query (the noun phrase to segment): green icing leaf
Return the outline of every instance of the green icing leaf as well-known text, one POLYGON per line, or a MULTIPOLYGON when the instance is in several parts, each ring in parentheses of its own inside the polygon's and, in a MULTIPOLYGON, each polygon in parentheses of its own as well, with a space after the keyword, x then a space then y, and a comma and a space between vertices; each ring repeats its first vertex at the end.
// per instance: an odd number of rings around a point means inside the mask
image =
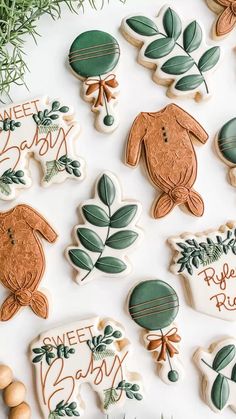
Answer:
POLYGON ((214 382, 211 392, 211 398, 214 405, 217 409, 222 410, 225 406, 226 405, 229 398, 230 390, 228 380, 223 375, 219 374, 218 373, 217 377, 214 382))
POLYGON ((178 75, 186 73, 189 69, 191 69, 194 64, 194 61, 192 57, 186 56, 176 56, 171 58, 162 65, 161 70, 166 73, 169 74, 178 75))
POLYGON ((145 51, 145 55, 147 58, 154 59, 158 59, 163 57, 169 54, 173 49, 175 45, 175 42, 173 38, 169 37, 165 38, 161 38, 156 40, 149 44, 145 51))
POLYGON ((111 248, 116 249, 124 249, 130 246, 134 243, 138 236, 139 235, 135 232, 130 230, 124 230, 126 231, 121 231, 116 233, 109 237, 107 241, 106 240, 106 245, 111 248))
POLYGON ((92 260, 90 257, 86 252, 80 249, 74 248, 76 249, 73 249, 69 250, 68 254, 70 259, 74 265, 80 268, 85 270, 90 271, 94 268, 92 260))
POLYGON ((178 39, 182 31, 182 24, 180 19, 178 15, 173 9, 169 8, 168 8, 165 13, 163 19, 163 25, 166 32, 167 36, 176 40, 178 39))
POLYGON ((213 361, 212 368, 217 372, 223 369, 232 361, 236 354, 236 349, 235 345, 228 345, 224 347, 216 354, 216 355, 213 361))
POLYGON ((10 195, 11 191, 11 189, 9 185, 4 183, 5 182, 1 182, 0 180, 0 191, 3 195, 8 196, 10 195))
POLYGON ((116 190, 114 185, 111 179, 105 174, 103 174, 98 183, 98 193, 101 200, 104 204, 108 206, 112 205, 113 202, 115 198, 116 190))
POLYGON ((135 32, 140 35, 145 36, 150 36, 157 35, 159 32, 155 22, 148 18, 144 16, 134 16, 126 20, 127 25, 135 32))
POLYGON ((52 178, 58 174, 59 170, 59 166, 57 160, 52 160, 54 161, 50 161, 46 162, 46 173, 44 179, 45 182, 50 182, 52 178))
POLYGON ((110 222, 110 226, 113 228, 123 228, 129 225, 135 216, 138 208, 137 205, 126 205, 117 210, 112 216, 110 222))
POLYGON ((184 31, 183 36, 183 42, 184 48, 187 53, 190 53, 196 50, 200 45, 202 41, 202 30, 199 24, 195 21, 193 21, 188 25, 184 31))
POLYGON ((104 249, 104 245, 100 237, 93 230, 86 228, 78 228, 77 230, 77 234, 80 241, 83 246, 87 249, 93 252, 101 253, 104 249))
POLYGON ((83 214, 87 221, 93 225, 100 227, 108 227, 110 223, 110 221, 109 217, 105 211, 103 209, 96 205, 83 205, 82 210, 83 214))
POLYGON ((95 267, 101 271, 106 273, 117 274, 123 272, 127 267, 123 261, 117 258, 113 257, 102 257, 96 262, 95 267))
POLYGON ((232 370, 231 376, 231 380, 235 382, 236 382, 236 364, 235 364, 232 370))
POLYGON ((195 89, 199 86, 204 82, 204 77, 201 75, 187 75, 180 79, 175 86, 176 89, 182 91, 190 91, 195 89))
POLYGON ((217 46, 215 46, 206 51, 202 56, 199 61, 198 66, 200 71, 202 72, 206 72, 213 68, 217 63, 219 61, 220 55, 220 48, 217 46))

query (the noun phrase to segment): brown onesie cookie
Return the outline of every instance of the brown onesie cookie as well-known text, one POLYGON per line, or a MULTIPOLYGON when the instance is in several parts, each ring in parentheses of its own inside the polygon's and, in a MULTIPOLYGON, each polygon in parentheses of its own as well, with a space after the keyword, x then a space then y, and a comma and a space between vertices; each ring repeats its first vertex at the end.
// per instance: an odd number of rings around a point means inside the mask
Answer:
POLYGON ((202 127, 194 118, 181 108, 174 104, 170 104, 160 111, 153 113, 140 113, 135 120, 131 129, 128 141, 126 153, 126 163, 131 166, 137 166, 139 162, 143 144, 144 150, 144 156, 148 173, 153 184, 164 192, 154 204, 153 214, 154 218, 160 218, 165 216, 177 205, 186 205, 189 211, 196 216, 202 216, 204 212, 204 204, 200 195, 192 188, 195 182, 197 174, 197 161, 195 151, 192 142, 191 135, 203 143, 207 141, 208 135, 202 127))
POLYGON ((44 273, 45 265, 45 259, 42 245, 37 233, 40 233, 48 242, 53 243, 57 238, 57 234, 43 217, 32 208, 26 205, 19 205, 6 212, 0 213, 0 281, 11 293, 4 302, 0 310, 0 321, 6 321, 12 318, 23 307, 28 306, 32 309, 34 313, 40 317, 44 318, 48 317, 49 304, 47 297, 41 292, 37 290, 44 273))

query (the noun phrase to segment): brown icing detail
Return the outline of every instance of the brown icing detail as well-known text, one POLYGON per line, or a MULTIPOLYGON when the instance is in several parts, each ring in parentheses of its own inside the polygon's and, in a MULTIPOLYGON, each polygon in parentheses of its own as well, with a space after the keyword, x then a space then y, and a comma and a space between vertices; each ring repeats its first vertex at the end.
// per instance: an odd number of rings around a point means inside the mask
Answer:
POLYGON ((170 104, 161 111, 154 113, 141 113, 135 120, 131 129, 128 141, 126 153, 126 163, 131 166, 137 166, 141 156, 142 144, 144 148, 144 156, 149 176, 154 185, 162 190, 163 194, 156 200, 153 212, 154 218, 161 218, 168 214, 177 205, 185 204, 190 212, 197 216, 202 216, 204 211, 204 204, 200 195, 192 188, 195 182, 197 174, 197 161, 191 138, 191 134, 203 144, 207 141, 208 135, 201 125, 190 115, 175 104, 170 104))
POLYGON ((236 24, 236 1, 234 0, 215 0, 216 2, 225 8, 217 20, 216 25, 216 35, 218 36, 222 36, 226 35, 233 30, 236 24))
POLYGON ((146 338, 149 343, 147 347, 148 351, 154 351, 160 348, 160 351, 158 355, 157 361, 166 361, 167 356, 167 352, 171 358, 175 357, 173 356, 180 353, 178 351, 173 344, 174 343, 178 343, 181 341, 181 337, 177 334, 178 328, 174 327, 165 334, 161 333, 162 334, 154 333, 149 333, 146 338))
POLYGON ((42 245, 36 233, 40 233, 48 242, 53 243, 57 238, 57 234, 43 217, 33 209, 26 205, 19 205, 7 212, 0 213, 0 234, 1 238, 0 245, 0 282, 12 292, 7 298, 0 309, 0 320, 5 321, 10 320, 22 307, 29 306, 36 315, 43 318, 47 318, 49 307, 47 297, 38 290, 45 268, 45 260, 42 245))
POLYGON ((93 93, 98 90, 98 96, 94 104, 94 108, 95 107, 103 106, 104 102, 104 99, 107 99, 108 104, 109 103, 111 99, 115 99, 116 97, 109 88, 115 88, 119 85, 114 74, 109 75, 103 79, 99 78, 93 78, 86 81, 85 83, 88 87, 87 92, 86 90, 86 95, 89 95, 93 93))

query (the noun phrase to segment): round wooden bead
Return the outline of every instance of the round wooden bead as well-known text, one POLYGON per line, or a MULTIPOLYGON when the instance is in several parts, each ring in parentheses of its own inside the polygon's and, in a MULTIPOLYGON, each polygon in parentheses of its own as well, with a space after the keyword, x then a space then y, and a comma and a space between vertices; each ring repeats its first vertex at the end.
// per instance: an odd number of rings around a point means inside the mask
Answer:
POLYGON ((13 375, 12 371, 8 366, 4 365, 0 365, 0 390, 2 390, 6 388, 12 381, 13 379, 13 375))
POLYGON ((19 406, 12 408, 11 409, 8 418, 11 419, 30 419, 31 417, 31 410, 28 404, 24 402, 19 405, 19 406))
POLYGON ((26 390, 25 386, 22 382, 16 381, 14 382, 13 382, 4 390, 3 395, 3 399, 5 404, 9 407, 14 407, 19 405, 24 401, 26 394, 26 390))

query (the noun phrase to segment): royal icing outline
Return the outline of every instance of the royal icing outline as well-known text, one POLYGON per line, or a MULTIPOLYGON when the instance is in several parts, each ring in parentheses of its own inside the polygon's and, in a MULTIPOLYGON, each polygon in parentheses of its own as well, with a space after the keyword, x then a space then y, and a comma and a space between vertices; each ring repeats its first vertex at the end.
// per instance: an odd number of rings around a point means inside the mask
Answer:
POLYGON ((120 48, 116 39, 108 33, 101 31, 95 30, 81 33, 73 42, 70 48, 69 59, 69 63, 72 69, 73 74, 83 82, 81 86, 81 94, 84 100, 91 103, 91 109, 95 114, 95 128, 99 131, 108 134, 116 130, 119 124, 119 117, 116 108, 118 102, 119 84, 116 74, 116 70, 119 62, 120 54, 120 48), (80 41, 84 47, 86 44, 86 48, 78 48, 80 41), (97 44, 98 37, 101 38, 101 44, 97 44), (84 66, 82 61, 86 61, 86 69, 84 66), (88 66, 92 65, 91 70, 88 66))
POLYGON ((128 275, 131 270, 131 265, 126 255, 130 250, 135 248, 143 235, 142 231, 136 226, 141 214, 142 208, 140 203, 136 201, 122 199, 121 187, 119 182, 115 175, 110 172, 105 172, 98 177, 95 187, 95 197, 80 204, 80 213, 83 220, 83 224, 76 225, 74 229, 74 234, 77 246, 69 246, 66 250, 66 256, 69 262, 77 271, 76 282, 81 285, 90 281, 96 276, 122 277, 128 275))
POLYGON ((120 324, 109 318, 105 319, 95 318, 81 320, 49 331, 42 334, 31 345, 30 349, 32 361, 35 367, 37 391, 38 398, 42 414, 44 419, 53 419, 58 412, 64 413, 67 407, 71 411, 69 416, 82 416, 85 410, 85 404, 80 395, 80 385, 87 382, 97 394, 100 400, 102 412, 108 413, 117 407, 121 407, 129 398, 140 402, 143 398, 143 388, 141 376, 137 373, 127 371, 127 358, 130 354, 130 343, 125 336, 125 330, 120 324))
POLYGON ((125 162, 128 166, 135 167, 137 166, 141 157, 142 146, 145 151, 143 155, 146 165, 149 178, 154 186, 161 190, 162 194, 154 201, 152 212, 153 217, 157 219, 163 217, 171 212, 176 206, 185 205, 189 211, 196 216, 202 216, 204 212, 204 203, 200 194, 193 189, 194 184, 197 176, 197 160, 192 137, 204 144, 208 140, 208 135, 199 122, 195 119, 183 109, 174 104, 169 104, 164 108, 157 112, 143 112, 138 115, 135 120, 130 131, 126 147, 126 153, 125 162))
POLYGON ((236 301, 235 297, 236 285, 236 269, 234 264, 236 261, 236 222, 231 221, 217 229, 195 234, 187 233, 168 239, 168 243, 174 252, 173 258, 171 262, 170 269, 174 274, 183 276, 186 281, 185 286, 190 304, 194 309, 202 313, 225 320, 232 321, 236 321, 236 301))
POLYGON ((136 324, 143 328, 142 338, 144 345, 148 351, 152 353, 154 359, 157 365, 157 372, 162 381, 169 385, 174 385, 178 382, 183 380, 184 376, 184 369, 180 359, 179 346, 181 339, 178 333, 178 328, 174 321, 179 309, 179 299, 174 289, 165 282, 160 280, 147 280, 139 283, 131 289, 128 296, 127 307, 129 314, 136 324), (146 301, 148 290, 150 300, 146 301), (157 292, 159 286, 161 292, 157 292), (158 295, 162 297, 156 297, 158 295))
POLYGON ((220 130, 216 136, 215 141, 215 145, 217 153, 220 159, 229 167, 228 174, 229 180, 232 186, 236 187, 236 144, 235 140, 236 136, 236 118, 232 118, 223 125, 220 130))
POLYGON ((212 72, 219 61, 220 57, 220 48, 217 46, 210 47, 205 41, 205 35, 203 30, 197 21, 191 21, 186 23, 183 28, 182 22, 176 11, 166 4, 160 11, 159 15, 154 20, 142 15, 131 15, 123 19, 121 26, 122 32, 127 40, 139 48, 138 61, 141 65, 154 70, 153 79, 156 83, 168 86, 167 92, 167 96, 171 97, 191 97, 198 101, 205 99, 211 96, 210 91, 210 85, 212 72))
POLYGON ((40 162, 43 173, 42 186, 48 186, 54 183, 61 183, 67 178, 73 178, 79 180, 83 180, 85 173, 85 162, 73 152, 74 142, 80 131, 78 123, 73 120, 74 115, 72 109, 65 105, 57 99, 51 100, 45 96, 15 104, 8 105, 0 108, 0 135, 2 146, 0 150, 1 157, 0 166, 0 199, 7 200, 11 200, 15 198, 17 192, 21 189, 32 186, 32 179, 29 168, 29 159, 32 155, 34 159, 40 162))
POLYGON ((202 384, 202 391, 204 400, 209 407, 216 413, 220 413, 229 407, 236 413, 236 398, 235 394, 236 384, 236 340, 233 338, 226 338, 210 346, 209 350, 204 350, 203 348, 199 348, 194 354, 193 359, 198 368, 203 375, 202 384))
POLYGON ((213 38, 218 39, 223 38, 227 36, 235 29, 236 25, 236 0, 206 0, 207 5, 212 11, 218 15, 218 16, 212 28, 213 38))

